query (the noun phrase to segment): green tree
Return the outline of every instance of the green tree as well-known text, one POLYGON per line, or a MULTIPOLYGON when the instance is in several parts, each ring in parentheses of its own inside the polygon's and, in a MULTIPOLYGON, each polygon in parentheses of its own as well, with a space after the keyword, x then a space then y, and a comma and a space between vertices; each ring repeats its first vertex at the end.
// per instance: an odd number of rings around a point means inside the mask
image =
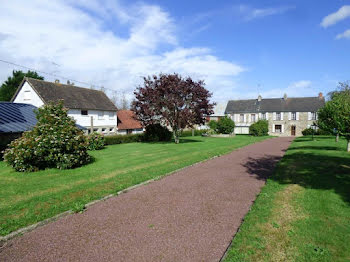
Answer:
POLYGON ((249 131, 250 135, 257 136, 267 136, 268 134, 268 121, 266 120, 260 120, 250 126, 249 129, 249 131))
POLYGON ((211 130, 216 131, 217 127, 217 121, 213 120, 210 120, 208 124, 208 126, 209 126, 211 130))
POLYGON ((63 101, 56 103, 49 103, 38 109, 37 116, 38 121, 33 130, 23 133, 23 136, 13 141, 5 151, 3 159, 17 171, 24 172, 29 172, 47 168, 51 168, 68 169, 82 166, 90 161, 90 157, 87 152, 88 144, 87 139, 82 131, 76 127, 75 121, 67 115, 68 109, 63 107, 63 101))
POLYGON ((26 73, 22 72, 21 70, 17 71, 14 70, 11 77, 10 75, 5 82, 1 85, 0 90, 0 101, 10 101, 24 77, 28 77, 37 79, 44 80, 44 77, 41 76, 37 74, 38 73, 33 71, 29 71, 26 73))
POLYGON ((234 132, 235 124, 233 120, 227 117, 223 117, 222 119, 221 117, 217 123, 217 129, 218 133, 225 134, 230 134, 234 132))
POLYGON ((317 125, 322 129, 331 132, 335 132, 341 136, 345 137, 347 141, 347 151, 350 152, 350 89, 347 89, 340 92, 334 93, 330 101, 326 102, 325 106, 319 110, 318 117, 317 125))

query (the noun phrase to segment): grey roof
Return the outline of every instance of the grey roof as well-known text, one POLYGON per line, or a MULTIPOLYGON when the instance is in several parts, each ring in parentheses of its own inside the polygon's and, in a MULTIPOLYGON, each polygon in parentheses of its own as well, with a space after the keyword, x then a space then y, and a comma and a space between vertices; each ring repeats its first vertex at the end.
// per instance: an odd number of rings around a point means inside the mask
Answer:
POLYGON ((248 113, 271 112, 316 112, 320 108, 324 106, 325 102, 324 98, 314 97, 300 97, 296 98, 286 98, 288 99, 278 98, 263 99, 259 102, 258 99, 242 100, 230 100, 227 105, 225 112, 226 114, 235 113, 248 113))
MULTIPOLYGON (((32 105, 19 103, 4 102, 0 102, 0 133, 21 133, 27 131, 31 129, 36 125, 37 121, 35 111, 36 107, 32 105)), ((86 129, 86 128, 76 124, 77 127, 81 129, 86 129)))
POLYGON ((210 116, 225 116, 225 111, 227 104, 227 102, 223 103, 219 103, 215 105, 213 109, 214 112, 215 113, 210 116))
POLYGON ((117 109, 111 101, 104 92, 98 90, 94 90, 75 86, 58 83, 49 82, 26 77, 22 82, 16 93, 12 99, 13 102, 15 98, 20 89, 23 85, 26 80, 45 103, 52 101, 64 100, 64 106, 70 109, 84 109, 97 110, 116 111, 117 109))
POLYGON ((31 129, 35 125, 37 121, 36 116, 33 110, 37 108, 33 105, 17 103, 4 102, 0 102, 0 133, 20 133, 31 129))

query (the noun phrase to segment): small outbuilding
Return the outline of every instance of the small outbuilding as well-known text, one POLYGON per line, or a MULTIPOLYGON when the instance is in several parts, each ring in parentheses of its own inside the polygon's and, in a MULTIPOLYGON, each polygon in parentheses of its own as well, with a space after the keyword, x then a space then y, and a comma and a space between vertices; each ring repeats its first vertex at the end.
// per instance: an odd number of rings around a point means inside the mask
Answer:
POLYGON ((118 130, 118 134, 131 134, 142 133, 144 130, 141 123, 136 117, 134 112, 130 110, 119 110, 117 113, 117 119, 118 123, 117 126, 118 130))

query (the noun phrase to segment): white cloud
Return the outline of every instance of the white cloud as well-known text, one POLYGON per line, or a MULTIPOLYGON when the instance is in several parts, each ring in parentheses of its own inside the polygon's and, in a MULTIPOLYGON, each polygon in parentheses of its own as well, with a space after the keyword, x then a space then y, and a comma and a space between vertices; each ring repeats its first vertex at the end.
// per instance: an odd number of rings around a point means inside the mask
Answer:
MULTIPOLYGON (((170 15, 158 6, 141 3, 125 6, 116 1, 108 0, 103 2, 95 1, 75 1, 71 0, 53 1, 36 0, 28 1, 13 0, 3 2, 0 12, 1 21, 0 26, 0 58, 9 61, 35 68, 42 71, 49 72, 86 82, 102 85, 110 89, 127 92, 129 97, 136 86, 142 82, 141 76, 162 72, 167 73, 179 72, 184 75, 188 75, 196 79, 204 79, 209 89, 218 97, 224 92, 231 92, 226 88, 235 84, 235 78, 246 69, 231 61, 226 61, 215 56, 213 51, 205 47, 184 47, 179 44, 176 22, 170 15), (217 90, 221 91, 218 95, 217 90)), ((14 68, 5 64, 0 64, 0 81, 4 81, 14 68)), ((46 79, 53 81, 53 77, 44 75, 46 79)))
POLYGON ((288 6, 277 7, 265 8, 252 8, 248 6, 244 5, 240 5, 239 8, 240 12, 244 15, 244 19, 248 21, 269 16, 275 15, 282 14, 290 10, 295 8, 296 7, 288 6))
POLYGON ((323 18, 321 25, 322 27, 326 28, 337 23, 342 20, 346 19, 346 18, 350 17, 350 5, 344 5, 336 12, 330 14, 323 18))
POLYGON ((350 39, 350 29, 347 30, 342 33, 337 35, 336 38, 336 39, 340 39, 345 38, 350 39))

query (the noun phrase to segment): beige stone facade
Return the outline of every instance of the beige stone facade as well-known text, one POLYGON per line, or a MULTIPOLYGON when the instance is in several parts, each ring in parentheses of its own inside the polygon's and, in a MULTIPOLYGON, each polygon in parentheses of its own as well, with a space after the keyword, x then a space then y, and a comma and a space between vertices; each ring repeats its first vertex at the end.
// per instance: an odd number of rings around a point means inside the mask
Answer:
POLYGON ((261 119, 266 119, 269 124, 269 135, 276 136, 302 136, 302 131, 307 128, 311 127, 315 121, 317 116, 316 112, 266 112, 265 115, 261 113, 247 113, 231 114, 227 115, 236 123, 235 132, 237 134, 249 134, 249 126, 255 122, 261 119), (278 115, 278 114, 280 114, 280 121, 278 115))

